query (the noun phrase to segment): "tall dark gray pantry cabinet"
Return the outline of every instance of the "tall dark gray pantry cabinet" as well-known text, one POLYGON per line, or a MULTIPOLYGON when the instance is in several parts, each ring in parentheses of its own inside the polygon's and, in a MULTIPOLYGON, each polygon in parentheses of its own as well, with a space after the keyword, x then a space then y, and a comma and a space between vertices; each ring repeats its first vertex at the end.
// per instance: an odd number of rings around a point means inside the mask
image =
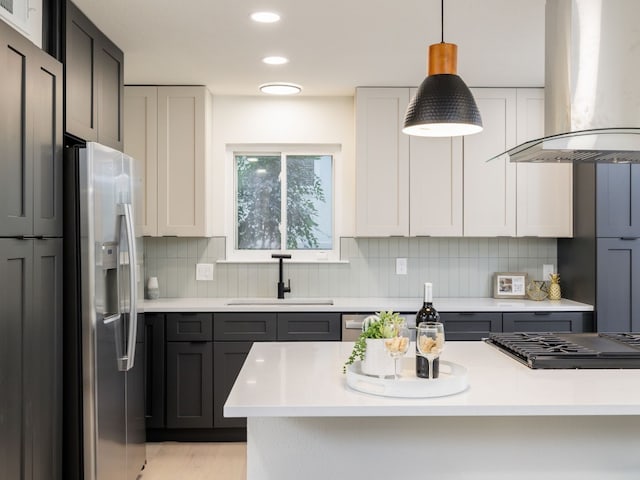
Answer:
POLYGON ((640 332, 640 165, 622 164, 575 164, 574 169, 574 239, 558 239, 558 257, 563 295, 578 301, 594 304, 596 309, 596 323, 598 332, 640 332))
POLYGON ((62 436, 62 134, 63 82, 61 64, 4 23, 0 22, 0 263, 0 479, 61 480, 62 436))

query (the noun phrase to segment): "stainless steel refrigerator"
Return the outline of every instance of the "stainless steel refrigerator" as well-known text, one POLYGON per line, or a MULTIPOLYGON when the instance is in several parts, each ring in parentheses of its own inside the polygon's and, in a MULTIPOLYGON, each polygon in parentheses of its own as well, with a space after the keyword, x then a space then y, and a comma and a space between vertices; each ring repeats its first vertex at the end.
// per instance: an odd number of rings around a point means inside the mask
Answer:
POLYGON ((65 248, 65 287, 68 293, 65 303, 65 373, 65 478, 91 480, 136 480, 145 464, 144 398, 143 377, 143 320, 140 307, 143 296, 141 240, 140 231, 135 222, 135 207, 141 193, 141 178, 131 157, 95 142, 69 148, 66 155, 65 188, 65 222, 68 238, 65 248))

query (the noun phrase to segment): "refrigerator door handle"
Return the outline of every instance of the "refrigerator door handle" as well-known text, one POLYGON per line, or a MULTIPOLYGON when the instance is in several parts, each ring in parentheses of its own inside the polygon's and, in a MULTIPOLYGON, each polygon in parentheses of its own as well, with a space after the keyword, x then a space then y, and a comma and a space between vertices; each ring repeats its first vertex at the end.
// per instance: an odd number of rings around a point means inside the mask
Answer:
POLYGON ((121 316, 120 312, 115 314, 106 316, 105 318, 104 316, 103 323, 106 325, 110 324, 119 320, 120 320, 121 316))
POLYGON ((137 289, 137 257, 135 247, 135 238, 131 204, 121 204, 125 225, 129 262, 129 308, 130 306, 127 339, 125 358, 125 370, 130 370, 134 365, 137 328, 137 297, 136 293, 137 289))

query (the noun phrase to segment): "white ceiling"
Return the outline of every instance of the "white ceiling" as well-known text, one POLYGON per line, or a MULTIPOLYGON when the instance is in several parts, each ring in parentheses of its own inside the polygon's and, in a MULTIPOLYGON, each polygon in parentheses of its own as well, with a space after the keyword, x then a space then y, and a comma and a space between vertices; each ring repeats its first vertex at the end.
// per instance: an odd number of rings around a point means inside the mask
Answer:
MULTIPOLYGON (((199 0, 73 0, 81 10, 125 52, 125 82, 131 84, 206 84, 215 95, 256 95, 260 84, 272 81, 286 81, 303 85, 303 95, 353 95, 355 86, 417 86, 425 76, 428 44, 440 42, 440 0, 199 0), (272 10, 281 14, 281 22, 274 24, 256 24, 249 19, 249 13, 258 10, 272 10), (261 58, 269 55, 282 55, 290 58, 290 63, 283 66, 262 65, 261 58)), ((458 72, 469 86, 544 86, 544 0, 445 0, 444 40, 458 45, 458 72)))

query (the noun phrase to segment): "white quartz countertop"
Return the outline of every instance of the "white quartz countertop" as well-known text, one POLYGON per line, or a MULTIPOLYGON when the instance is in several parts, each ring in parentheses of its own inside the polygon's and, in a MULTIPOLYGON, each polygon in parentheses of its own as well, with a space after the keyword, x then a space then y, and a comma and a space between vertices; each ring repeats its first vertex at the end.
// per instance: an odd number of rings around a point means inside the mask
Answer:
MULTIPOLYGON (((282 300, 271 298, 258 299, 254 298, 239 299, 235 298, 168 298, 144 301, 143 307, 146 312, 244 312, 249 311, 272 312, 285 311, 308 312, 374 312, 382 310, 391 310, 401 312, 417 312, 423 303, 421 298, 356 298, 338 297, 331 299, 297 298, 293 297, 282 300), (320 304, 330 299, 333 304, 320 304), (238 305, 239 301, 247 304, 238 305)), ((565 299, 554 301, 538 301, 514 299, 470 298, 434 298, 434 306, 441 312, 488 312, 492 311, 509 312, 550 311, 592 311, 594 306, 565 299)))
POLYGON ((615 369, 593 370, 532 370, 483 342, 448 342, 442 359, 460 364, 468 369, 469 388, 464 392, 445 397, 420 399, 389 398, 358 392, 347 386, 342 367, 354 344, 350 342, 280 342, 274 343, 254 343, 224 407, 224 415, 230 417, 311 417, 422 416, 547 416, 570 415, 640 415, 640 369, 627 370, 615 369))

